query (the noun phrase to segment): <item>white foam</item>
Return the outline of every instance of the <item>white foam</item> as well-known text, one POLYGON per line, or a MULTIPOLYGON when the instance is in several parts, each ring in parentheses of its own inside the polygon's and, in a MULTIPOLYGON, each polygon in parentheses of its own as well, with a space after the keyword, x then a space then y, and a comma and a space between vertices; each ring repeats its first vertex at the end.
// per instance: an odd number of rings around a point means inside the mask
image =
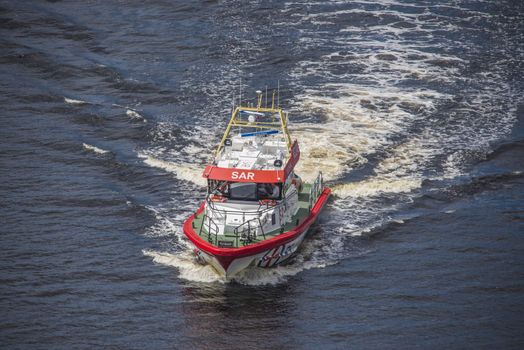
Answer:
POLYGON ((154 262, 160 264, 177 268, 179 272, 179 277, 183 279, 195 282, 200 282, 211 283, 216 282, 225 283, 226 281, 224 277, 219 275, 210 265, 202 265, 195 261, 195 255, 188 251, 183 251, 175 254, 164 252, 157 252, 149 250, 144 250, 143 254, 152 258, 154 262))
POLYGON ((89 151, 99 154, 105 154, 110 153, 110 151, 99 148, 85 143, 83 143, 83 148, 89 151))
POLYGON ((126 110, 126 115, 132 119, 135 120, 139 120, 145 123, 147 120, 140 114, 136 111, 129 109, 126 110))
POLYGON ((162 169, 175 175, 178 179, 190 182, 202 187, 206 186, 206 182, 202 175, 203 170, 202 165, 198 164, 188 164, 176 162, 165 161, 143 153, 139 153, 138 156, 142 159, 144 163, 152 167, 162 169))
MULTIPOLYGON (((321 124, 304 124, 292 125, 292 134, 299 139, 302 152, 301 160, 296 171, 307 180, 312 180, 320 169, 328 180, 336 180, 352 169, 366 163, 368 155, 392 145, 391 136, 403 134, 405 129, 418 118, 401 107, 405 105, 414 106, 420 111, 429 111, 435 108, 431 99, 441 98, 443 94, 414 91, 403 93, 397 89, 386 91, 382 89, 371 88, 366 90, 349 84, 342 84, 336 85, 331 84, 324 86, 328 89, 337 91, 337 96, 332 97, 319 95, 317 91, 308 90, 297 97, 307 109, 321 113, 327 120, 321 124), (374 106, 374 110, 366 106, 370 105, 374 106)), ((415 145, 410 151, 412 157, 417 152, 426 152, 415 145)))
MULTIPOLYGON (((181 226, 182 228, 182 221, 170 218, 165 214, 150 207, 147 208, 154 212, 156 221, 154 225, 148 228, 146 235, 150 237, 161 237, 176 236, 181 237, 182 233, 181 226)), ((188 212, 187 215, 188 217, 190 212, 188 212)))
POLYGON ((64 97, 64 101, 69 104, 74 104, 78 105, 81 104, 87 104, 88 102, 81 100, 73 99, 64 97))
POLYGON ((420 179, 380 179, 372 178, 366 180, 344 184, 336 185, 332 188, 334 194, 342 198, 351 197, 369 197, 381 195, 387 193, 402 193, 409 192, 420 187, 422 182, 420 179))
POLYGON ((314 268, 323 268, 336 262, 318 262, 314 260, 308 261, 304 261, 304 257, 303 252, 296 257, 294 262, 287 265, 279 266, 272 268, 249 267, 231 278, 227 279, 218 273, 214 268, 209 265, 203 265, 198 262, 194 254, 191 250, 183 250, 175 253, 161 252, 150 250, 144 250, 143 254, 152 258, 155 263, 177 268, 180 278, 193 282, 210 283, 226 283, 235 282, 246 285, 275 285, 285 282, 290 277, 295 275, 304 270, 314 268))
MULTIPOLYGON (((301 43, 312 51, 332 49, 317 59, 299 61, 291 74, 302 93, 296 96, 296 104, 302 113, 312 112, 323 116, 326 120, 319 126, 299 125, 298 132, 303 154, 298 170, 306 172, 306 179, 313 177, 318 170, 324 170, 327 179, 337 180, 378 152, 390 154, 379 163, 370 177, 355 183, 337 185, 334 192, 341 196, 374 197, 384 193, 408 193, 421 186, 423 179, 453 178, 460 175, 470 149, 483 149, 493 140, 508 132, 508 126, 513 125, 507 113, 502 113, 497 125, 480 127, 473 126, 472 119, 457 115, 456 121, 464 125, 447 126, 445 122, 437 123, 427 119, 440 103, 453 100, 453 96, 437 90, 414 88, 401 82, 415 80, 454 84, 461 79, 460 70, 467 62, 443 49, 441 40, 432 40, 435 30, 455 31, 460 29, 442 15, 428 21, 425 16, 431 14, 434 6, 423 6, 427 11, 422 15, 417 11, 400 12, 391 7, 396 1, 382 0, 366 6, 372 2, 358 1, 363 6, 355 8, 341 8, 342 2, 331 7, 312 2, 306 13, 291 11, 298 3, 288 2, 285 7, 300 21, 278 24, 292 27, 301 26, 301 43), (318 28, 307 24, 313 20, 321 26, 324 18, 330 20, 348 14, 396 17, 415 26, 396 28, 390 25, 375 24, 364 27, 350 26, 337 32, 332 30, 326 35, 319 35, 318 28), (430 125, 400 146, 392 140, 412 134, 411 127, 420 122, 430 125), (447 160, 441 167, 431 161, 444 155, 447 160), (311 86, 302 85, 311 79, 322 82, 311 86), (418 38, 413 41, 412 32, 417 32, 418 38), (357 70, 346 69, 349 65, 357 70)), ((481 72, 479 79, 486 80, 485 88, 479 90, 477 101, 463 101, 454 111, 470 114, 494 106, 505 105, 491 100, 508 88, 493 82, 494 74, 487 75, 481 72)), ((466 13, 487 18, 489 14, 455 7, 466 13)), ((409 3, 401 5, 418 7, 409 3)))

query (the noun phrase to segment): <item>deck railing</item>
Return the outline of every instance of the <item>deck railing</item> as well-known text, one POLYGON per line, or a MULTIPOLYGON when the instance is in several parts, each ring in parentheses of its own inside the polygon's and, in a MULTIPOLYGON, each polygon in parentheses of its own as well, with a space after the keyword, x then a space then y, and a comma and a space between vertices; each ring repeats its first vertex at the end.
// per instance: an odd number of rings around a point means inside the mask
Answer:
POLYGON ((268 217, 263 215, 272 211, 279 215, 279 220, 282 232, 285 225, 284 216, 288 208, 288 204, 286 198, 276 205, 264 204, 259 204, 257 210, 246 211, 242 212, 217 208, 214 202, 210 200, 208 195, 206 199, 206 207, 210 209, 212 217, 205 212, 204 213, 202 225, 200 228, 200 235, 203 227, 207 228, 208 241, 212 242, 213 235, 218 246, 218 236, 219 230, 218 226, 213 219, 219 219, 224 222, 224 229, 226 224, 228 215, 238 216, 242 216, 242 223, 233 229, 233 234, 228 234, 224 231, 224 236, 234 238, 237 247, 241 241, 245 245, 254 242, 257 238, 261 234, 264 239, 267 237, 263 227, 267 223, 268 217), (260 234, 258 232, 260 229, 260 234))
POLYGON ((311 211, 313 206, 317 201, 318 197, 319 197, 323 190, 323 177, 322 172, 319 172, 319 173, 316 179, 312 185, 310 190, 309 203, 309 210, 311 211))
POLYGON ((211 244, 212 242, 212 236, 214 233, 215 239, 215 244, 218 240, 218 236, 219 230, 218 226, 211 217, 204 213, 202 224, 199 231, 199 235, 201 235, 203 229, 207 221, 207 226, 208 240, 211 244))
POLYGON ((257 231, 259 229, 264 239, 266 239, 265 233, 263 229, 263 224, 259 216, 249 220, 243 223, 236 227, 233 231, 236 241, 237 247, 239 238, 242 243, 248 244, 256 240, 258 235, 257 231))

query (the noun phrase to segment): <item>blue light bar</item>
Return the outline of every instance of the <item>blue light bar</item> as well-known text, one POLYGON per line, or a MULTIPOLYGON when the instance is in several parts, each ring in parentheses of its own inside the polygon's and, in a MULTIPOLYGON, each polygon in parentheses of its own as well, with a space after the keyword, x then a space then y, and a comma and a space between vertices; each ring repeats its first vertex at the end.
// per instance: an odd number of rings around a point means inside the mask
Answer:
POLYGON ((253 132, 247 133, 243 133, 239 135, 242 137, 246 137, 260 135, 267 135, 276 134, 280 132, 277 130, 266 130, 264 131, 253 132))
POLYGON ((265 114, 261 112, 250 111, 246 111, 242 110, 239 112, 242 114, 254 115, 259 116, 265 116, 265 114))

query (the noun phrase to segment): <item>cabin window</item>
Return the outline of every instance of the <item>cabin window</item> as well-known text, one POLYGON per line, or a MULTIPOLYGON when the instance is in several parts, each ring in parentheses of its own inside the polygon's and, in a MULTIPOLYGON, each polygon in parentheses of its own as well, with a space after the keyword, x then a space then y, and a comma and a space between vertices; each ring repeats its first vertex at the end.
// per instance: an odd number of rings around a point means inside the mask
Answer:
POLYGON ((253 183, 230 183, 229 188, 229 198, 235 200, 257 200, 257 184, 253 183))
POLYGON ((234 200, 252 200, 252 201, 268 199, 273 200, 280 200, 282 197, 282 183, 254 183, 232 182, 210 180, 208 183, 208 191, 213 194, 225 197, 234 200))
POLYGON ((229 185, 227 181, 223 181, 209 180, 208 183, 208 193, 210 193, 226 197, 229 197, 229 192, 228 194, 229 188, 228 184, 229 185))
POLYGON ((261 199, 266 199, 279 200, 281 197, 281 188, 282 188, 280 184, 266 183, 258 183, 257 186, 258 198, 261 199))

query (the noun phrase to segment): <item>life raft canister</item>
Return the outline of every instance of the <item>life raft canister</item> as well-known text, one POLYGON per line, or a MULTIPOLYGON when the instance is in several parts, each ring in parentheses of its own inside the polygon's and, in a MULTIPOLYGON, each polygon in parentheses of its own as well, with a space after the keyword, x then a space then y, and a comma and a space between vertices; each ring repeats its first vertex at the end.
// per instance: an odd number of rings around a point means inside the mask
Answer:
POLYGON ((299 192, 302 190, 302 186, 303 184, 301 179, 298 175, 294 174, 293 173, 293 177, 291 181, 292 184, 295 185, 295 186, 299 192))
POLYGON ((227 200, 227 198, 223 196, 219 195, 216 195, 216 194, 212 196, 211 199, 212 202, 226 202, 227 200))
POLYGON ((259 200, 259 202, 260 205, 274 206, 278 203, 274 200, 270 199, 263 199, 259 200))

